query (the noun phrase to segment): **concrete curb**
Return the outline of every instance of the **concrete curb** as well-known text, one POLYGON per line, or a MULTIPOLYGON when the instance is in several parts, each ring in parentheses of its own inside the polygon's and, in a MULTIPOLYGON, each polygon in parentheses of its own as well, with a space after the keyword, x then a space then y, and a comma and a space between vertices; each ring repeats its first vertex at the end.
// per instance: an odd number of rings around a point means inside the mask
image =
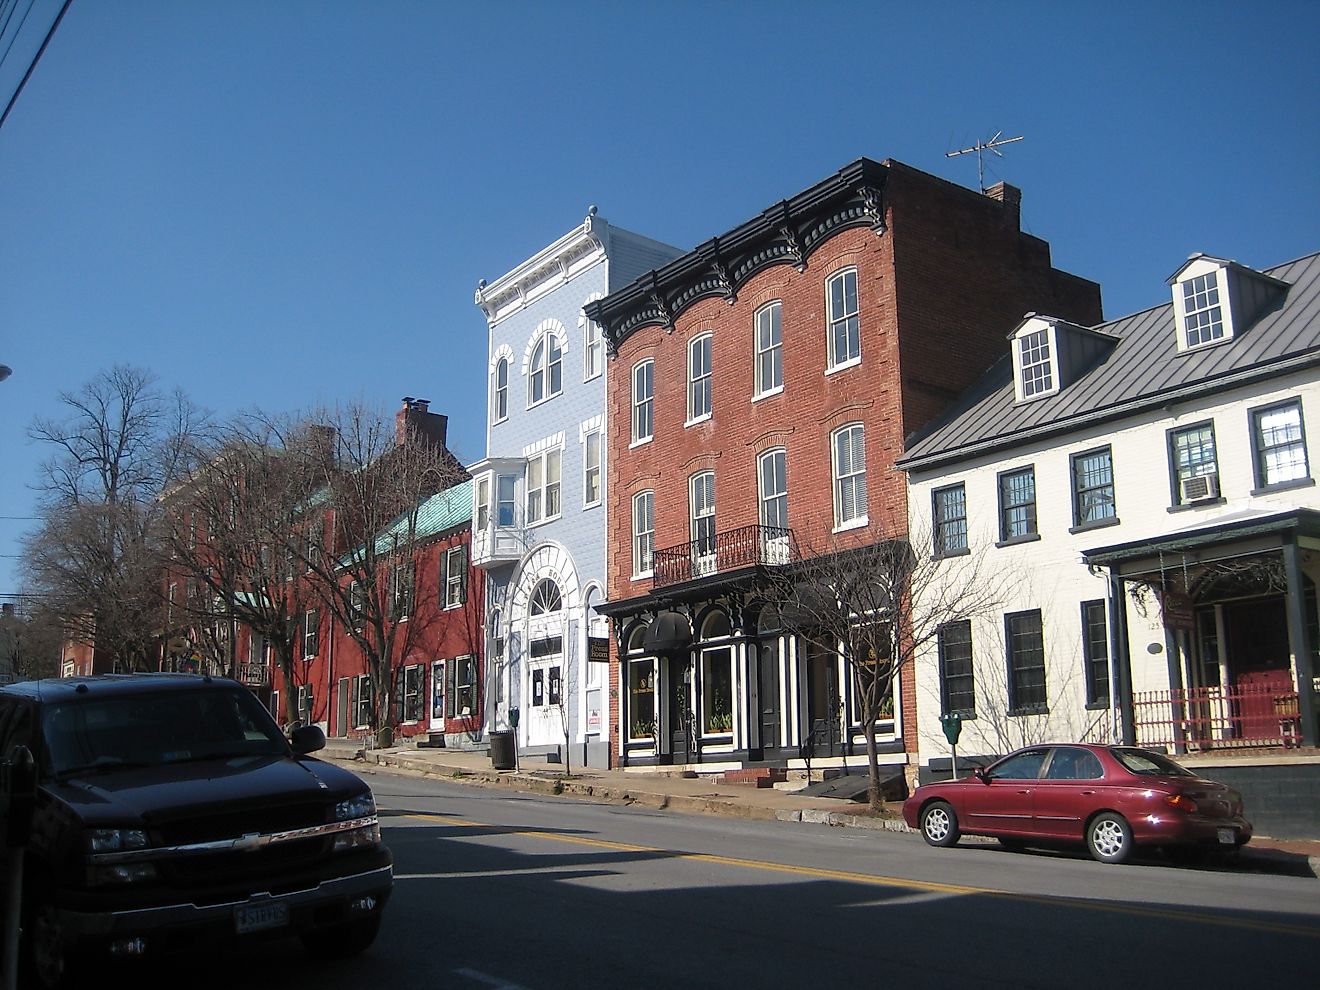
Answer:
MULTIPOLYGON (((586 779, 579 780, 535 775, 527 771, 502 771, 440 765, 432 759, 418 759, 387 751, 360 750, 352 755, 340 752, 324 753, 325 758, 355 765, 361 763, 466 784, 501 787, 542 795, 580 797, 685 813, 729 816, 750 820, 778 821, 915 834, 901 819, 879 818, 818 809, 778 809, 698 796, 657 794, 586 779)), ((1270 848, 1254 848, 1248 844, 1239 854, 1243 871, 1303 877, 1320 878, 1320 855, 1307 856, 1270 848)))

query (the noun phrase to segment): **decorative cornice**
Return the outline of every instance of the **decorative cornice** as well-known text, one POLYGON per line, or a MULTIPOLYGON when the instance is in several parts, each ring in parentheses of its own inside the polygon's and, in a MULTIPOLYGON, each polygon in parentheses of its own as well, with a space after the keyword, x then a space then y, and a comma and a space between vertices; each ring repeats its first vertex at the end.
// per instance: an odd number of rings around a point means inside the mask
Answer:
POLYGON ((734 304, 743 286, 763 270, 781 264, 791 265, 800 272, 805 270, 814 251, 840 231, 865 226, 881 237, 887 232, 884 192, 888 167, 868 159, 859 159, 829 178, 768 209, 762 213, 585 308, 588 316, 603 327, 608 354, 616 356, 619 345, 642 327, 659 326, 671 333, 680 315, 704 299, 719 298, 734 304))
POLYGON ((592 206, 584 223, 492 283, 480 280, 475 295, 475 302, 491 327, 559 286, 606 256, 609 240, 609 223, 596 215, 596 207, 592 206))

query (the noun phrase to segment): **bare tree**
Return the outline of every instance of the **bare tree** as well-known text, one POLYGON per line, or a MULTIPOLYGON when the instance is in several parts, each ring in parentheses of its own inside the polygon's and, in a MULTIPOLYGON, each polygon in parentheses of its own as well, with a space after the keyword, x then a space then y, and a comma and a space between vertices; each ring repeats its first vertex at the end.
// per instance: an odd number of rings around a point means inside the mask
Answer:
POLYGON ((18 680, 58 676, 60 672, 64 631, 57 617, 47 609, 38 608, 27 614, 7 602, 0 614, 0 683, 8 676, 18 680))
POLYGON ((767 600, 778 610, 781 626, 810 647, 840 659, 850 680, 856 715, 865 739, 869 778, 868 797, 872 809, 883 806, 876 739, 877 722, 893 716, 894 687, 901 672, 934 641, 944 623, 993 613, 1001 599, 1003 580, 990 573, 980 553, 958 558, 956 568, 930 554, 928 536, 913 534, 909 536, 844 549, 798 547, 794 564, 771 570, 767 600))
MULTIPOLYGON (((170 623, 170 635, 182 632, 189 648, 198 648, 228 677, 238 673, 236 649, 240 625, 267 644, 287 685, 298 683, 303 635, 302 618, 317 599, 305 577, 307 561, 324 547, 325 514, 316 497, 324 485, 331 455, 324 430, 308 422, 247 414, 208 434, 198 445, 193 474, 166 496, 168 577, 197 593, 184 596, 176 621, 170 623)), ((286 716, 290 722, 298 718, 294 691, 286 691, 286 716)))
POLYGON ((52 450, 42 469, 41 526, 25 543, 22 566, 28 580, 58 616, 71 637, 95 644, 96 652, 130 669, 145 669, 150 662, 160 611, 157 529, 160 519, 159 495, 187 470, 189 436, 205 418, 182 393, 163 394, 148 371, 119 365, 96 376, 79 390, 60 395, 66 414, 62 419, 38 419, 29 434, 52 450))
MULTIPOLYGON (((304 552, 299 556, 312 593, 361 650, 372 685, 371 728, 378 732, 387 726, 395 687, 395 668, 419 639, 425 623, 413 620, 418 600, 417 560, 428 537, 419 530, 419 509, 428 497, 467 479, 467 472, 436 436, 416 427, 419 420, 400 415, 395 422, 356 403, 316 416, 313 421, 325 425, 334 455, 324 461, 320 486, 314 498, 329 519, 329 552, 304 552)), ((427 415, 424 403, 420 405, 421 416, 427 415)))

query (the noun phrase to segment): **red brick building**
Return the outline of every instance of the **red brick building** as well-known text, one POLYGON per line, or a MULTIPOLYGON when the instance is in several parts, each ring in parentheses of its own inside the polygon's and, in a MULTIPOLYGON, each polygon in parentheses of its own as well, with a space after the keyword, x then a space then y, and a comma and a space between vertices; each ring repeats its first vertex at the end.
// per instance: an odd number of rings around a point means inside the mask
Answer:
MULTIPOLYGON (((603 612, 613 619, 611 747, 619 763, 706 763, 844 761, 862 752, 848 679, 839 656, 816 655, 766 621, 757 607, 758 577, 802 548, 819 555, 906 535, 906 478, 892 467, 909 435, 936 417, 1002 353, 1004 336, 1028 310, 1047 311, 1089 325, 1102 316, 1098 285, 1052 268, 1048 243, 1019 230, 1020 191, 1002 184, 982 195, 900 164, 862 159, 587 308, 604 328, 613 359, 609 377, 609 529, 615 549, 603 612)), ((915 693, 910 670, 902 673, 880 739, 887 761, 901 764, 915 747, 915 693)))

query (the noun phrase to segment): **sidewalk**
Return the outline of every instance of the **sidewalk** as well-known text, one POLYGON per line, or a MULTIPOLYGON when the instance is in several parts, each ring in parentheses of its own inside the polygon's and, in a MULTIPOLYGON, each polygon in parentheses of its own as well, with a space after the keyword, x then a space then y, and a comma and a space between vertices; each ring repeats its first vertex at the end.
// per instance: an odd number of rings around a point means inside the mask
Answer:
MULTIPOLYGON (((894 804, 892 818, 857 814, 858 805, 837 799, 804 797, 785 790, 724 783, 718 774, 701 777, 684 777, 676 772, 650 768, 601 770, 575 767, 571 777, 565 777, 561 766, 539 762, 525 764, 515 771, 495 771, 487 753, 445 749, 421 749, 411 746, 366 750, 344 740, 330 740, 318 757, 363 769, 378 767, 387 771, 424 774, 467 784, 502 787, 520 791, 591 798, 677 812, 909 832, 894 804)), ((1320 877, 1320 840, 1278 840, 1257 835, 1239 856, 1240 868, 1251 872, 1320 877)))

